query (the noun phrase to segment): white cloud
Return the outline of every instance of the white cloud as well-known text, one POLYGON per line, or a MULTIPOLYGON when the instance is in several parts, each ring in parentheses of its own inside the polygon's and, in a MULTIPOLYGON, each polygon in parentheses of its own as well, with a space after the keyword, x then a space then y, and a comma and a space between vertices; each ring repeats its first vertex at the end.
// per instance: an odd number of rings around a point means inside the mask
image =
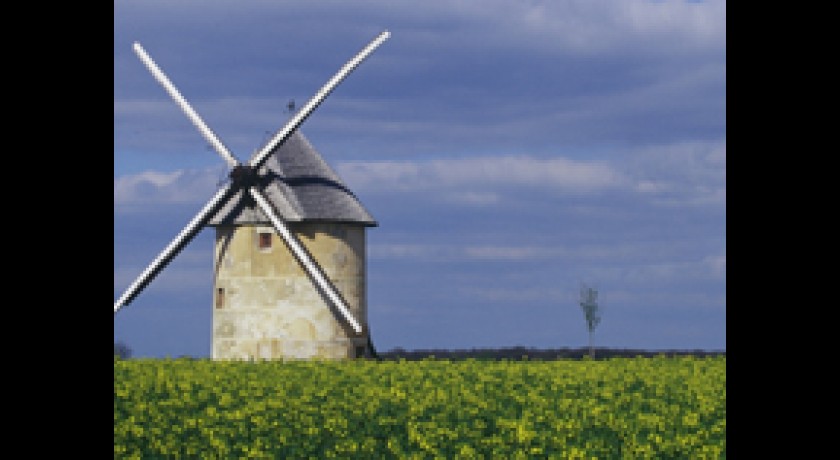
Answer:
POLYGON ((460 192, 452 193, 445 198, 450 202, 458 204, 463 204, 471 206, 486 206, 498 204, 501 200, 499 193, 489 192, 472 192, 469 191, 465 192, 460 192))
POLYGON ((726 139, 718 141, 690 141, 646 147, 635 150, 631 156, 631 160, 625 167, 627 176, 632 177, 635 182, 633 189, 652 198, 653 202, 668 206, 705 205, 725 206, 726 196, 726 139))
POLYGON ((475 22, 496 24, 496 28, 475 39, 477 43, 496 43, 501 36, 507 41, 529 46, 552 47, 577 51, 588 51, 641 46, 663 50, 684 49, 690 47, 719 46, 726 41, 726 1, 689 2, 685 1, 659 1, 641 0, 616 2, 609 0, 580 0, 557 2, 527 1, 515 2, 498 0, 494 2, 460 2, 460 12, 468 22, 471 16, 475 22))
POLYGON ((670 187, 666 184, 661 182, 649 180, 643 180, 636 184, 635 189, 641 193, 660 193, 667 190, 670 187))
MULTIPOLYGON (((177 255, 173 261, 160 272, 144 290, 151 288, 165 292, 178 292, 187 289, 206 290, 209 297, 212 281, 212 249, 205 247, 197 247, 190 245, 177 255)), ((114 291, 121 294, 143 271, 148 265, 138 265, 151 263, 158 251, 163 250, 166 241, 162 241, 159 248, 148 244, 150 251, 144 256, 132 254, 115 253, 114 284, 114 291), (129 263, 122 261, 126 256, 139 263, 129 263), (115 262, 121 262, 118 266, 115 262)))
POLYGON ((548 257, 553 257, 558 252, 556 248, 545 248, 529 246, 476 246, 464 248, 463 252, 466 257, 471 259, 490 260, 527 260, 540 259, 548 257))
POLYGON ((129 117, 146 116, 153 116, 158 117, 168 113, 172 113, 173 103, 162 98, 150 99, 126 98, 118 99, 114 99, 114 114, 115 118, 119 116, 129 117))
MULTIPOLYGON (((371 190, 412 190, 472 188, 476 186, 505 187, 540 187, 579 191, 595 190, 619 186, 625 182, 624 176, 603 162, 583 162, 561 157, 544 159, 526 155, 504 155, 500 156, 481 156, 432 160, 408 161, 343 162, 337 165, 338 172, 352 188, 371 190)), ((472 192, 473 201, 484 203, 493 200, 492 194, 485 192, 472 192)))
MULTIPOLYGON (((678 254, 665 254, 654 261, 648 262, 636 261, 631 265, 616 263, 612 266, 603 263, 600 268, 593 269, 591 275, 605 282, 620 283, 636 283, 644 285, 665 285, 676 282, 689 283, 725 279, 725 256, 711 256, 693 260, 675 260, 678 254)), ((621 257, 612 259, 616 262, 621 262, 621 257)))
MULTIPOLYGON (((186 267, 180 266, 167 266, 144 290, 152 288, 156 291, 169 293, 182 292, 186 289, 206 290, 208 298, 211 294, 212 284, 212 267, 209 260, 205 260, 203 265, 186 267)), ((125 266, 120 266, 114 269, 114 292, 121 294, 142 272, 145 267, 125 266)))
POLYGON ((396 259, 409 258, 413 259, 420 258, 426 258, 440 252, 439 248, 427 245, 402 243, 376 243, 369 246, 368 251, 369 257, 376 259, 396 259))
MULTIPOLYGON (((717 142, 685 142, 641 148, 621 156, 613 164, 602 161, 579 161, 564 157, 544 158, 527 155, 480 156, 423 160, 339 162, 335 168, 351 189, 365 193, 427 193, 434 190, 437 200, 454 204, 473 206, 492 206, 500 203, 512 189, 528 190, 539 189, 560 193, 586 194, 609 190, 625 190, 664 206, 708 205, 725 206, 726 194, 726 140, 717 142)), ((114 202, 116 206, 170 203, 201 203, 210 197, 224 177, 223 165, 210 168, 167 172, 149 171, 117 177, 114 181, 114 202)))
POLYGON ((398 3, 391 1, 363 3, 360 10, 356 3, 346 14, 363 14, 387 10, 390 16, 402 22, 409 18, 415 23, 430 26, 411 29, 407 40, 425 46, 440 46, 537 48, 589 52, 614 48, 640 47, 672 50, 689 47, 717 46, 725 41, 726 0, 704 2, 632 0, 617 2, 611 0, 523 1, 497 0, 462 0, 458 1, 423 3, 422 8, 412 3, 398 3), (467 28, 471 33, 452 40, 451 33, 467 28), (451 27, 452 21, 458 21, 460 28, 451 27), (441 23, 440 18, 448 18, 447 22, 441 23))
POLYGON ((529 245, 491 244, 479 245, 388 243, 372 243, 369 247, 370 258, 380 259, 456 260, 505 261, 529 261, 555 259, 610 263, 617 263, 635 257, 654 254, 658 257, 667 257, 667 252, 661 255, 662 249, 657 247, 652 248, 645 245, 636 243, 596 245, 576 244, 572 247, 557 244, 545 245, 529 245))
POLYGON ((484 245, 480 246, 472 245, 445 245, 423 244, 385 243, 383 244, 371 244, 369 248, 369 256, 374 259, 392 259, 443 260, 463 260, 506 261, 543 259, 560 255, 568 252, 562 248, 555 247, 484 245))
MULTIPOLYGON (((326 25, 325 30, 355 30, 367 22, 387 24, 412 24, 412 40, 426 44, 449 43, 447 33, 457 29, 453 24, 469 27, 476 43, 498 42, 502 39, 518 42, 534 37, 551 36, 545 44, 593 48, 618 42, 629 34, 649 38, 671 37, 670 42, 708 43, 725 39, 726 0, 695 2, 680 0, 625 0, 621 2, 610 0, 567 0, 562 2, 534 0, 461 0, 421 3, 386 0, 369 0, 361 2, 253 1, 244 3, 235 1, 181 1, 174 4, 168 1, 121 1, 117 9, 135 21, 173 17, 178 23, 190 28, 218 26, 220 18, 224 18, 228 27, 242 27, 250 21, 269 21, 276 18, 287 18, 291 32, 317 24, 326 25)), ((668 46, 667 42, 658 45, 668 46)))
POLYGON ((483 206, 498 204, 510 189, 539 189, 562 193, 583 194, 614 190, 637 194, 655 204, 671 207, 690 206, 726 206, 726 142, 722 141, 689 141, 643 147, 628 151, 611 153, 612 161, 581 161, 563 157, 543 158, 527 155, 480 156, 426 160, 341 162, 335 167, 350 187, 367 193, 424 192, 434 191, 450 203, 483 206))
POLYGON ((209 199, 222 177, 223 171, 218 167, 201 170, 178 170, 171 172, 147 171, 140 173, 121 176, 114 179, 114 203, 117 208, 127 205, 148 205, 180 203, 201 203, 209 199))
MULTIPOLYGON (((570 298, 570 292, 561 288, 542 286, 540 287, 530 286, 526 289, 519 287, 482 287, 472 286, 460 288, 464 295, 470 297, 475 297, 484 301, 498 303, 508 306, 512 303, 516 305, 520 305, 524 303, 536 303, 541 304, 545 302, 556 302, 560 299, 570 298)), ((482 306, 482 312, 487 307, 482 306)))
POLYGON ((707 256, 703 261, 711 272, 712 276, 722 278, 726 278, 726 254, 721 254, 723 255, 707 256))

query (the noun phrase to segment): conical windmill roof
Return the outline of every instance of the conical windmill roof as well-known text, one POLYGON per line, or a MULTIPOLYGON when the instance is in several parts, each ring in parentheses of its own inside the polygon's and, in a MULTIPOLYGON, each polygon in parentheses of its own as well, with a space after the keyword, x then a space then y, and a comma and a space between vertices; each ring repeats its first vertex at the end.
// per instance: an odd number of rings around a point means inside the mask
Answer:
MULTIPOLYGON (((267 182, 263 190, 267 198, 281 217, 289 222, 312 221, 327 221, 359 223, 368 226, 376 226, 377 223, 360 202, 308 141, 300 131, 295 131, 284 144, 276 148, 269 156, 259 171, 259 176, 267 182)), ((209 226, 228 225, 271 225, 270 221, 243 190, 239 190, 216 214, 209 222, 209 226)))

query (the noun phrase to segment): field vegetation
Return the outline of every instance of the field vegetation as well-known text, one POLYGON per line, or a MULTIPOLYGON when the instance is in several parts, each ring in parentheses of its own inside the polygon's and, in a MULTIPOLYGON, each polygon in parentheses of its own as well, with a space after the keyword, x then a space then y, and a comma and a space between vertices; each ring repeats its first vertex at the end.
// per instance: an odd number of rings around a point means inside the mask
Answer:
POLYGON ((498 458, 588 458, 611 459, 669 458, 714 459, 726 457, 726 355, 709 356, 610 357, 601 359, 509 360, 450 359, 256 362, 218 362, 205 359, 114 359, 114 458, 443 458, 447 459, 498 458))

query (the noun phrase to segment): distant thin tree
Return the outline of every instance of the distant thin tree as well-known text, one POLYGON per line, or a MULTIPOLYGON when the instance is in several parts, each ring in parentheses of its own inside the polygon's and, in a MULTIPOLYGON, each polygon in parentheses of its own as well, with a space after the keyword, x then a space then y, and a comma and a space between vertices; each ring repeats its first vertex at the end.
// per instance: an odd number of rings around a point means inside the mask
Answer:
POLYGON ((119 341, 114 343, 114 356, 118 357, 122 359, 126 359, 130 358, 132 354, 132 350, 127 345, 119 341))
POLYGON ((594 330, 601 321, 601 316, 599 307, 597 301, 598 291, 582 283, 580 291, 580 304, 583 310, 589 333, 589 351, 590 357, 594 358, 593 336, 594 330))

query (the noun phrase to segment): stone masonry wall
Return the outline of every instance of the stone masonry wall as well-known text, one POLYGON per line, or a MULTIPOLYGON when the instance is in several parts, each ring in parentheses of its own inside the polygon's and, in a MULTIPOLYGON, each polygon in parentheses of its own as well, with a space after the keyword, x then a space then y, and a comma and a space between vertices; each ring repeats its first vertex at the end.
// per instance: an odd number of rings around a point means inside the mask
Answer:
POLYGON ((352 313, 365 329, 360 337, 353 337, 352 332, 332 309, 274 229, 269 226, 222 226, 216 228, 215 267, 213 309, 212 358, 220 360, 297 359, 317 358, 332 359, 352 358, 367 342, 367 318, 365 288, 365 227, 350 223, 290 223, 292 229, 342 295, 352 313), (270 247, 260 248, 260 238, 267 239, 270 247))

